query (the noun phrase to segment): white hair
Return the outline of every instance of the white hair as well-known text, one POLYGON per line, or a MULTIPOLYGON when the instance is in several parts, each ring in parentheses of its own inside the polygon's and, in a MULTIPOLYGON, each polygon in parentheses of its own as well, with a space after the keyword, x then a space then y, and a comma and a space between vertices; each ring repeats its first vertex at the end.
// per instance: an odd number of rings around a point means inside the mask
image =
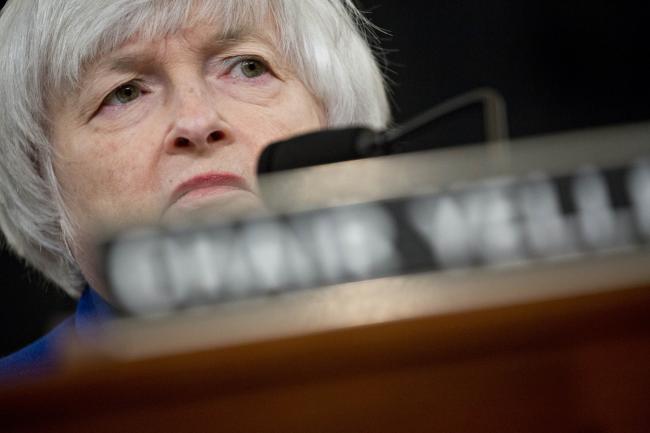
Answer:
POLYGON ((2 151, 0 162, 0 226, 8 244, 20 256, 71 295, 78 296, 82 288, 83 279, 70 248, 73 232, 54 171, 54 149, 50 142, 51 127, 48 114, 57 109, 54 103, 63 92, 75 89, 88 65, 120 46, 134 36, 148 40, 168 35, 198 19, 219 24, 224 32, 261 28, 272 19, 278 50, 294 68, 298 76, 325 108, 329 127, 361 124, 376 128, 386 127, 390 116, 384 81, 371 47, 376 42, 371 25, 349 0, 9 0, 0 15, 0 144, 2 151))

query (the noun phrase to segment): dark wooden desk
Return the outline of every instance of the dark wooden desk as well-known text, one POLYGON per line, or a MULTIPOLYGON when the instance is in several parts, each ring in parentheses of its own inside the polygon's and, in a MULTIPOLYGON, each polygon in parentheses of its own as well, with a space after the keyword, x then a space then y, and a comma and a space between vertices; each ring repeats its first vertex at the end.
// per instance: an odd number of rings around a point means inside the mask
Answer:
POLYGON ((195 313, 168 321, 117 323, 95 341, 95 346, 76 346, 71 349, 69 368, 57 377, 0 391, 0 432, 197 432, 220 431, 261 432, 645 432, 650 430, 650 277, 648 255, 634 253, 579 261, 467 273, 419 275, 408 279, 394 278, 333 287, 295 296, 195 313))

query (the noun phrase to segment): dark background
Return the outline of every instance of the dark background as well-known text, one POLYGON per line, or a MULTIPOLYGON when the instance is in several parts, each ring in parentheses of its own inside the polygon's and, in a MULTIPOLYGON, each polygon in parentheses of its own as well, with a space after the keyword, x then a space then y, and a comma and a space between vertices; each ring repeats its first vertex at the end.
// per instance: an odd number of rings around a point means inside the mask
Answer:
MULTIPOLYGON (((424 3, 388 0, 360 0, 372 22, 390 32, 381 36, 389 64, 387 72, 392 82, 394 115, 397 122, 403 121, 423 110, 458 94, 480 86, 490 86, 499 90, 507 101, 511 135, 515 137, 650 119, 648 80, 650 69, 642 64, 649 56, 648 42, 650 38, 648 6, 622 1, 601 4, 591 1, 438 0, 424 3)), ((0 257, 0 356, 21 347, 39 336, 74 308, 74 302, 27 270, 10 253, 4 252, 0 257)), ((440 146, 459 145, 481 139, 479 109, 468 109, 442 121, 418 141, 440 146)))

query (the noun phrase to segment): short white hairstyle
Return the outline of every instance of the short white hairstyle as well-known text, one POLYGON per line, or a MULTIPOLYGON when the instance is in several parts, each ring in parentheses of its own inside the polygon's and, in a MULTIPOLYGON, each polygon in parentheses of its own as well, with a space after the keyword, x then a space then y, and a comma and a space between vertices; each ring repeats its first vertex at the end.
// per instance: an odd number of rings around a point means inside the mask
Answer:
POLYGON ((54 171, 54 149, 50 140, 51 126, 48 115, 58 108, 52 101, 78 86, 88 65, 122 45, 134 36, 147 40, 163 37, 199 20, 215 23, 226 33, 263 28, 272 20, 278 50, 306 86, 325 108, 329 126, 366 125, 376 129, 385 127, 390 117, 384 79, 376 59, 378 51, 373 27, 349 0, 9 0, 0 15, 0 140, 0 226, 8 244, 17 254, 72 296, 78 296, 83 288, 83 279, 70 247, 74 231, 64 204, 63 195, 54 171))

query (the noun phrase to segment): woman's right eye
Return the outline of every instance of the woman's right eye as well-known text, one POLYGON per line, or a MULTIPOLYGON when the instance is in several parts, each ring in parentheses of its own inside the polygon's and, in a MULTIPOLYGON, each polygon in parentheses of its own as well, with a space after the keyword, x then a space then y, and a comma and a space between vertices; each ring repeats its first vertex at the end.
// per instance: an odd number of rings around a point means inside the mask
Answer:
POLYGON ((114 90, 104 99, 103 104, 104 105, 114 106, 119 105, 124 105, 129 103, 141 96, 142 92, 139 86, 133 83, 128 83, 118 87, 114 90))

